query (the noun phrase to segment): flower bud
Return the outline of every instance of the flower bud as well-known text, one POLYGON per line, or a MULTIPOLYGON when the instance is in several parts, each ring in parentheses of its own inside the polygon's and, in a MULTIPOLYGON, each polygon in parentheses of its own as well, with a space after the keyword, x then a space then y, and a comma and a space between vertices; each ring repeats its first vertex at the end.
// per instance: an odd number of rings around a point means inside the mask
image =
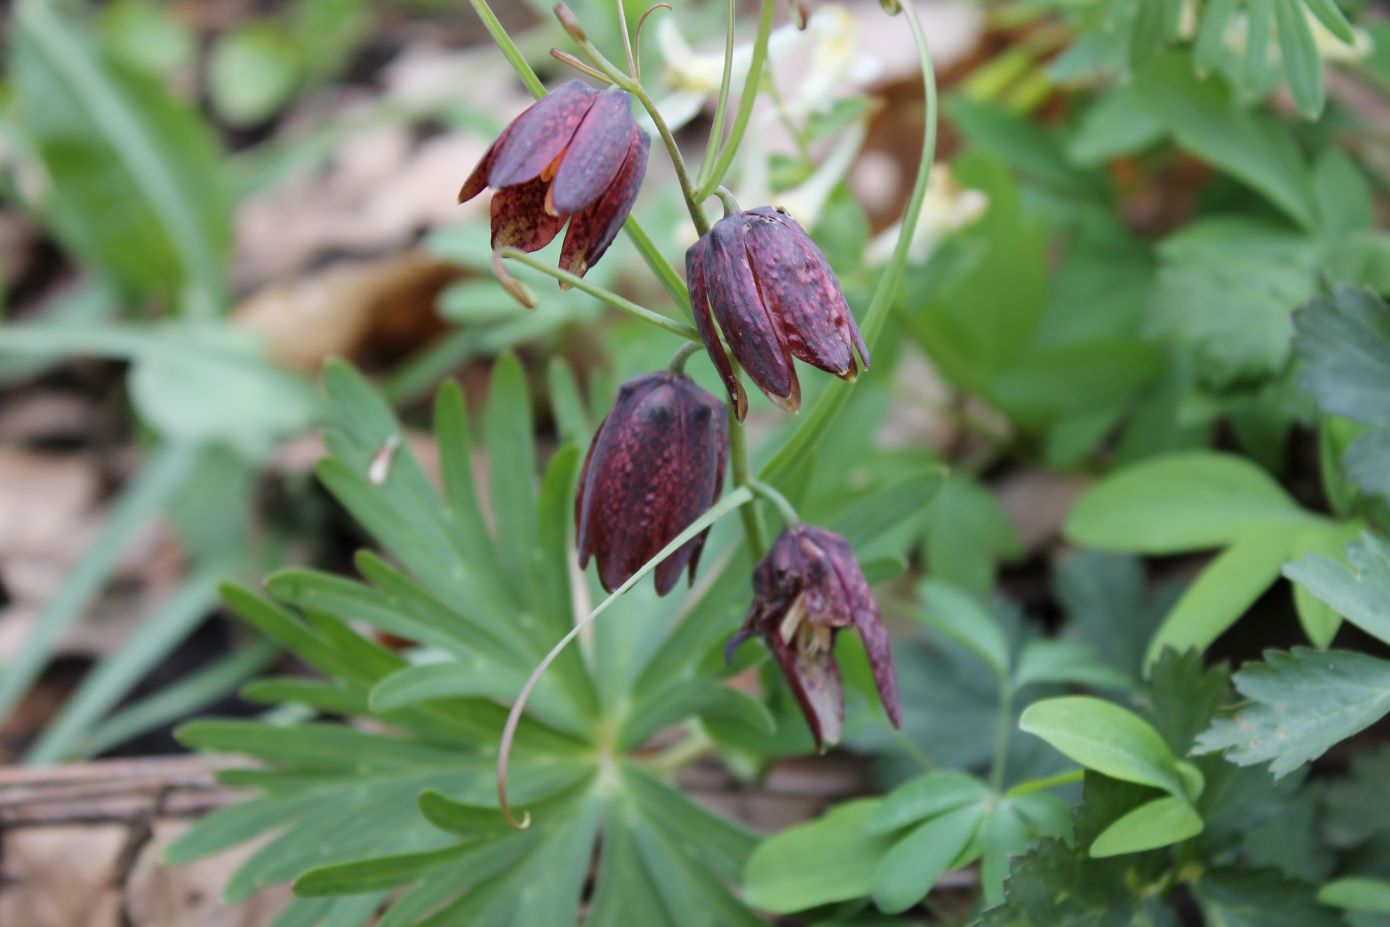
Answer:
MULTIPOLYGON (((612 593, 715 502, 721 493, 727 456, 727 424, 722 403, 682 374, 667 371, 639 377, 624 384, 613 407, 593 439, 581 473, 575 512, 581 568, 595 556, 601 585, 612 593)), ((686 565, 692 580, 708 530, 704 531, 655 567, 655 588, 661 596, 672 590, 686 565)))
POLYGON ((738 419, 746 416, 747 398, 715 332, 716 321, 733 354, 757 386, 777 404, 794 413, 800 406, 800 387, 792 362, 793 357, 849 381, 857 377, 856 350, 866 370, 871 360, 841 288, 824 255, 796 221, 780 209, 761 207, 724 217, 686 253, 687 279, 697 328, 715 366, 727 385, 738 419))
POLYGON ((459 202, 469 201, 486 187, 496 190, 491 206, 493 249, 508 246, 531 252, 547 246, 568 222, 569 226, 562 248, 560 267, 581 277, 603 255, 628 217, 645 174, 651 138, 633 120, 629 94, 614 87, 600 92, 575 79, 560 86, 518 116, 489 148, 459 192, 459 202))
POLYGON ((834 655, 834 640, 840 629, 854 625, 862 640, 882 703, 894 727, 900 726, 900 707, 889 639, 866 580, 848 543, 840 536, 813 526, 799 525, 782 533, 753 572, 754 600, 743 627, 726 647, 726 658, 731 660, 736 647, 755 634, 765 639, 804 713, 818 749, 839 741, 844 715, 843 685, 834 655))

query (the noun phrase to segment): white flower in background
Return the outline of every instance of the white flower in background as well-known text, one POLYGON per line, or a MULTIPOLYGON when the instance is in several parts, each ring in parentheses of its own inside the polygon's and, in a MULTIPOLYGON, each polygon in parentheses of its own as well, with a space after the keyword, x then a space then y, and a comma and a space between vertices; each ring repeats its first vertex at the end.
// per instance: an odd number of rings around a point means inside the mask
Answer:
MULTIPOLYGON (((723 49, 708 53, 696 53, 680 30, 675 17, 666 15, 657 24, 657 41, 664 65, 662 81, 671 92, 657 102, 657 107, 670 128, 674 130, 690 122, 708 104, 717 98, 722 81, 724 65, 723 49)), ((730 94, 735 97, 740 93, 751 62, 753 44, 745 43, 734 46, 732 65, 730 94)), ((790 27, 782 27, 773 31, 769 38, 768 58, 774 60, 786 51, 795 40, 798 33, 790 27)))
POLYGON ((809 65, 784 98, 788 113, 796 117, 829 110, 835 100, 851 94, 875 81, 882 72, 882 65, 876 57, 860 50, 860 36, 857 20, 843 7, 833 3, 817 9, 808 22, 804 36, 812 45, 809 65))
POLYGON ((778 205, 785 209, 805 228, 813 227, 830 196, 852 166, 867 135, 866 120, 860 119, 843 131, 812 174, 798 186, 774 197, 778 205))
MULTIPOLYGON (((920 264, 927 260, 946 236, 980 219, 988 207, 988 197, 981 191, 962 187, 953 180, 949 165, 937 162, 932 169, 921 213, 908 250, 909 263, 920 264)), ((901 221, 878 235, 866 246, 865 261, 871 266, 882 266, 890 260, 901 231, 901 221)))

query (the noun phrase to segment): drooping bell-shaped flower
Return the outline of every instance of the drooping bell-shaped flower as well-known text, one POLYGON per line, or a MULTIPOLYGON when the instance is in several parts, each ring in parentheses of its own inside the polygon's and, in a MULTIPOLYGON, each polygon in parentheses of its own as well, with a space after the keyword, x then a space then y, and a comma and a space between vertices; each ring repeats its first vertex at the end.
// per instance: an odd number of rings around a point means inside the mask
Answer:
POLYGON ((747 398, 716 334, 716 321, 734 356, 757 386, 777 404, 792 412, 800 407, 800 387, 792 361, 793 357, 849 381, 857 377, 856 350, 866 370, 871 360, 838 281, 821 251, 791 215, 771 207, 761 207, 724 217, 686 252, 687 278, 696 326, 713 362, 724 379, 739 420, 746 416, 747 398))
MULTIPOLYGON (((632 379, 622 386, 615 404, 596 432, 582 469, 575 509, 580 565, 586 566, 591 555, 597 559, 599 581, 608 592, 615 590, 710 507, 721 494, 727 456, 727 423, 723 404, 683 374, 666 371, 632 379)), ((707 531, 693 538, 660 563, 655 570, 655 588, 662 596, 672 589, 686 566, 692 580, 707 531)))
POLYGON ((764 637, 805 716, 818 749, 839 741, 844 715, 843 687, 833 648, 839 629, 853 626, 861 637, 882 703, 893 726, 900 726, 900 707, 889 639, 866 580, 848 543, 840 536, 813 526, 799 525, 783 532, 753 571, 754 601, 742 628, 725 648, 728 660, 745 639, 755 635, 764 637))
POLYGON ((629 94, 614 87, 600 92, 575 79, 560 86, 519 115, 492 144, 459 191, 459 203, 466 202, 488 187, 497 191, 491 203, 492 247, 510 246, 529 252, 545 247, 569 221, 559 267, 580 276, 596 263, 612 242, 631 211, 647 167, 650 138, 633 120, 629 94))

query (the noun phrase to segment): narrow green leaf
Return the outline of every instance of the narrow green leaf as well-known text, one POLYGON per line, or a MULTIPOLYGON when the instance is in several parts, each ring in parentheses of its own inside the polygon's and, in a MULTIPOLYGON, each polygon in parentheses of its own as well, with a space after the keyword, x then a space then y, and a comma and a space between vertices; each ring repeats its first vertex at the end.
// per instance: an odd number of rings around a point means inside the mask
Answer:
POLYGON ((1138 715, 1111 703, 1087 696, 1070 696, 1039 701, 1029 706, 1020 717, 1019 729, 1040 737, 1075 762, 1114 778, 1158 788, 1180 797, 1185 795, 1185 788, 1172 752, 1157 731, 1138 715))
POLYGON ((1304 6, 1337 38, 1345 44, 1353 44, 1356 39, 1355 31, 1335 0, 1302 0, 1304 6))
POLYGON ((130 538, 177 492, 197 458, 196 450, 190 447, 170 446, 159 450, 149 459, 111 507, 102 528, 78 561, 68 572, 61 586, 39 615, 35 626, 0 675, 0 720, 6 718, 37 678, 63 635, 97 596, 113 571, 130 538))
POLYGON ((170 278, 183 284, 186 311, 193 316, 210 316, 222 311, 225 295, 222 269, 230 241, 230 215, 212 135, 193 113, 179 107, 151 77, 126 71, 107 60, 69 15, 48 0, 26 0, 18 5, 13 32, 13 75, 24 122, 51 180, 46 206, 62 233, 80 252, 94 257, 113 275, 152 291, 167 290, 170 278), (94 213, 92 203, 107 204, 94 213))
POLYGON ((499 358, 494 366, 487 406, 486 439, 494 517, 499 528, 498 551, 503 569, 513 589, 521 592, 521 598, 536 607, 533 596, 538 588, 534 579, 539 541, 537 534, 537 510, 534 484, 536 463, 530 402, 523 369, 515 355, 508 353, 499 358))
POLYGON ((1300 112, 1307 117, 1314 118, 1321 112, 1325 101, 1325 92, 1323 82, 1323 63, 1303 11, 1304 0, 1273 0, 1274 11, 1281 55, 1290 91, 1300 112))
POLYGON ((1184 797, 1167 796, 1143 804, 1123 815, 1103 831, 1090 846, 1089 856, 1100 858, 1144 851, 1181 842, 1200 833, 1204 825, 1202 818, 1184 797))
POLYGON ((1203 6, 1202 13, 1194 48, 1194 62, 1198 73, 1205 74, 1213 70, 1220 64, 1225 48, 1224 44, 1229 25, 1236 11, 1238 0, 1211 0, 1203 6))
POLYGON ((259 641, 239 647, 224 657, 195 672, 116 712, 97 724, 74 752, 76 759, 95 756, 139 735, 196 714, 235 690, 246 679, 264 670, 283 655, 280 647, 270 641, 259 641))
POLYGON ((46 765, 68 759, 102 716, 106 714, 144 677, 172 651, 206 616, 216 602, 216 574, 222 570, 220 566, 210 570, 204 569, 180 585, 139 625, 133 635, 86 676, 77 690, 64 704, 57 717, 50 722, 25 758, 27 765, 46 765))
POLYGON ((478 844, 465 842, 440 849, 340 863, 309 870, 295 880, 293 886, 295 894, 302 897, 316 897, 361 894, 400 886, 413 882, 433 869, 455 862, 479 851, 478 844))
POLYGON ((1026 645, 1021 653, 1014 679, 1014 687, 1046 683, 1067 685, 1075 684, 1123 691, 1134 688, 1134 680, 1126 674, 1103 662, 1093 646, 1087 643, 1057 640, 1035 640, 1026 645))

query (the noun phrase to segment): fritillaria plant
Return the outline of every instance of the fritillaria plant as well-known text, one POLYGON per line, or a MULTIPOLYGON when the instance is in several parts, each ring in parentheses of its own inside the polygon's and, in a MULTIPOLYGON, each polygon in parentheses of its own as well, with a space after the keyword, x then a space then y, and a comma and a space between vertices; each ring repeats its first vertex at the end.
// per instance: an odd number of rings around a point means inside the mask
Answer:
MULTIPOLYGON (((551 53, 603 87, 572 80, 548 91, 524 65, 518 71, 539 100, 507 126, 463 184, 460 202, 492 187, 492 241, 498 278, 524 305, 534 305, 530 291, 506 271, 504 260, 516 260, 702 347, 730 394, 728 410, 682 373, 693 347, 682 348, 669 368, 625 383, 588 449, 574 508, 581 566, 594 559, 610 602, 654 569, 658 594, 670 593, 683 570, 692 578, 729 469, 734 491, 721 508, 739 508, 750 553, 761 560, 752 577, 752 603, 744 629, 730 643, 729 652, 749 635, 763 637, 796 697, 818 748, 838 741, 845 703, 832 645, 840 628, 853 627, 862 636, 884 707, 895 726, 901 717, 887 634, 859 565, 844 538, 801 522, 791 505, 772 485, 780 455, 760 480, 751 473, 743 423, 749 407, 741 371, 781 409, 795 414, 802 405, 794 358, 851 383, 870 364, 870 345, 879 332, 902 269, 907 242, 901 241, 859 326, 826 258, 802 226, 775 203, 742 209, 722 183, 750 120, 768 50, 771 3, 764 6, 737 110, 729 115, 733 56, 731 23, 723 79, 713 118, 714 132, 698 173, 693 174, 662 115, 642 85, 636 47, 622 21, 626 67, 618 67, 590 42, 580 23, 562 3, 554 12, 579 51, 551 53), (683 283, 630 215, 646 170, 648 139, 632 118, 632 100, 643 106, 665 148, 698 239, 688 250, 683 283), (581 279, 609 247, 623 224, 675 304, 664 312, 645 307, 581 279), (787 524, 773 546, 767 546, 758 497, 770 502, 787 524), (558 269, 530 257, 569 224, 558 269), (724 217, 711 226, 704 203, 716 195, 724 204, 724 217)), ((562 639, 533 673, 513 705, 498 756, 499 799, 510 821, 505 781, 511 744, 529 695, 544 671, 581 628, 606 607, 604 602, 562 639)), ((845 392, 827 388, 785 451, 824 432, 843 404, 845 392)), ((905 223, 914 228, 932 159, 934 118, 905 223)), ((483 16, 514 65, 522 60, 494 17, 483 16)), ((924 48, 916 15, 908 14, 920 48, 924 48)), ((928 104, 934 109, 934 86, 927 80, 928 104)))

